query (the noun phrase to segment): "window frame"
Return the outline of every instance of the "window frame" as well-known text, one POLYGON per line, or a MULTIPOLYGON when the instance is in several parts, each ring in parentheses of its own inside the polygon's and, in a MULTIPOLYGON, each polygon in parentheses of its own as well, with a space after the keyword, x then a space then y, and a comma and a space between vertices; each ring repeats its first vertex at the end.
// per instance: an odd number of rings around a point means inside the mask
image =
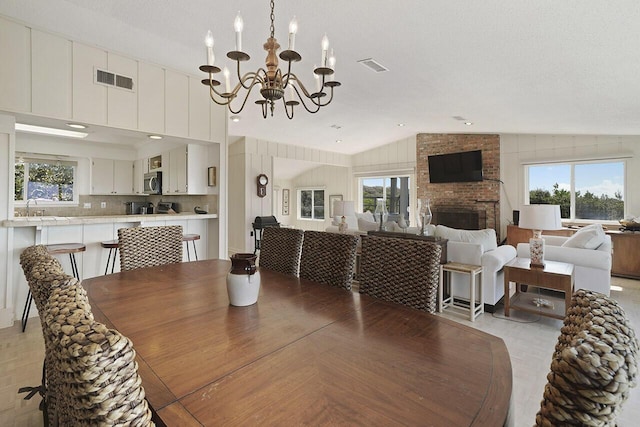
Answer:
POLYGON ((327 201, 326 188, 322 187, 301 187, 296 189, 297 204, 296 215, 297 220, 304 221, 308 221, 323 222, 327 219, 330 212, 327 209, 327 201), (306 218, 301 216, 301 211, 302 205, 301 196, 303 191, 312 191, 312 198, 311 196, 312 203, 311 210, 312 218, 306 218), (323 191, 323 200, 324 218, 315 218, 315 191, 323 191))
POLYGON ((34 199, 39 207, 46 206, 53 207, 60 206, 79 206, 79 193, 78 176, 79 160, 70 158, 61 159, 54 156, 31 154, 27 155, 23 153, 16 152, 14 158, 14 168, 13 175, 15 178, 15 166, 21 163, 25 164, 24 177, 23 198, 19 200, 15 199, 15 181, 12 188, 13 197, 13 203, 15 207, 26 207, 28 199, 25 193, 29 182, 29 164, 34 163, 43 163, 52 164, 58 162, 73 167, 73 200, 67 201, 54 201, 46 199, 34 199))
MULTIPOLYGON (((357 176, 357 180, 358 204, 355 210, 359 212, 363 210, 364 198, 363 188, 364 180, 377 179, 408 178, 408 204, 409 210, 406 214, 410 223, 413 223, 414 219, 414 213, 416 204, 415 185, 415 174, 408 171, 390 171, 388 172, 362 174, 357 176), (414 185, 410 184, 413 180, 414 185)), ((389 205, 387 194, 385 194, 386 188, 383 184, 383 196, 378 198, 383 198, 389 210, 388 203, 389 205)), ((370 211, 373 213, 375 209, 374 205, 374 209, 370 211)), ((399 211, 396 215, 400 215, 399 211)))
POLYGON ((627 202, 628 198, 627 174, 628 166, 627 158, 621 157, 612 157, 610 158, 575 160, 534 161, 523 164, 524 180, 524 204, 530 204, 530 167, 541 167, 555 165, 566 165, 570 167, 570 180, 569 184, 570 200, 570 213, 569 218, 562 218, 562 222, 577 223, 575 224, 588 223, 596 223, 612 225, 619 224, 617 220, 584 219, 580 218, 576 218, 576 195, 575 168, 577 165, 594 164, 623 163, 623 189, 622 193, 623 209, 623 218, 627 216, 627 210, 628 206, 627 202))

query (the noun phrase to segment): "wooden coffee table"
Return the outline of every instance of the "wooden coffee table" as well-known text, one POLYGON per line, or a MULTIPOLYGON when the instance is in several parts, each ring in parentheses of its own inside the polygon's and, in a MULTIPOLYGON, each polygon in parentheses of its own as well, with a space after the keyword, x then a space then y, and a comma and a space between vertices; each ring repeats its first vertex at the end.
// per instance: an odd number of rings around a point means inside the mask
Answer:
POLYGON ((529 267, 530 259, 526 258, 516 258, 504 266, 505 316, 510 316, 510 309, 516 309, 559 319, 565 319, 566 311, 570 304, 574 286, 574 268, 572 264, 550 261, 545 261, 544 268, 529 267), (564 299, 545 295, 542 299, 538 293, 530 292, 520 292, 519 284, 531 285, 539 288, 555 290, 564 292, 564 299), (515 294, 511 295, 511 282, 516 283, 515 294))

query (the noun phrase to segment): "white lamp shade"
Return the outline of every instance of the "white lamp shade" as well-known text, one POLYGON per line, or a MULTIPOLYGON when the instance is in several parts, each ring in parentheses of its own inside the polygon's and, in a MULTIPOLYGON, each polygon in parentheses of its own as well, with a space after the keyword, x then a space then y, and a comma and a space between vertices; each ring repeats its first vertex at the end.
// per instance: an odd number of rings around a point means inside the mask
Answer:
POLYGON ((562 228, 560 209, 559 205, 536 204, 532 205, 525 205, 521 207, 519 221, 519 227, 535 230, 557 230, 562 228))
POLYGON ((351 216, 355 215, 354 201, 334 201, 333 208, 333 212, 335 216, 351 216))

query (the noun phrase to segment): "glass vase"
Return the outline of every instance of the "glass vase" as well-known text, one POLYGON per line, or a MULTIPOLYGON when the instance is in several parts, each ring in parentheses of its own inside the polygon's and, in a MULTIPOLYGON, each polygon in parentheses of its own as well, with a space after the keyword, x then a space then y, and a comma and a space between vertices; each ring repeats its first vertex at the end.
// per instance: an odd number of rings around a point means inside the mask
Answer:
POLYGON ((387 220, 388 212, 386 208, 386 204, 384 199, 376 199, 376 206, 374 214, 376 220, 379 220, 379 231, 385 231, 385 227, 384 225, 387 220))
POLYGON ((432 214, 430 206, 430 199, 426 198, 427 199, 418 199, 417 204, 417 221, 420 228, 419 234, 423 236, 429 236, 428 226, 430 225, 432 218, 432 214))

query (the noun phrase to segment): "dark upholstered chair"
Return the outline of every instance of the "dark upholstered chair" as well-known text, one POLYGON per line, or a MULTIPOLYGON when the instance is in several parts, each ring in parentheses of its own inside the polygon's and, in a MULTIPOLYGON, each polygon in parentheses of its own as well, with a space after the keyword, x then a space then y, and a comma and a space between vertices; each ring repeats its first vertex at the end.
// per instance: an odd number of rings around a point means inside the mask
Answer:
POLYGON ((441 247, 427 241, 368 236, 362 236, 361 267, 359 278, 359 292, 385 300, 401 304, 431 313, 436 312, 440 265, 441 247))
POLYGON ((107 328, 93 318, 85 292, 80 283, 73 279, 76 283, 54 289, 47 304, 46 332, 50 337, 54 359, 55 374, 50 385, 59 396, 56 425, 93 425, 108 426, 123 425, 152 426, 152 414, 147 402, 135 360, 135 353, 131 341, 116 331, 107 328))
POLYGON ((635 333, 625 313, 618 303, 603 294, 582 289, 575 292, 554 351, 540 410, 536 416, 536 426, 616 426, 615 419, 628 395, 631 388, 636 385, 637 365, 639 346, 635 333))
POLYGON ((120 266, 122 271, 182 262, 182 256, 183 247, 182 241, 183 235, 182 226, 158 226, 154 227, 142 227, 122 228, 118 230, 118 236, 120 256, 120 266))
POLYGON ((276 227, 268 227, 264 228, 260 245, 259 262, 259 267, 277 271, 284 274, 298 276, 304 231, 299 229, 284 228, 276 227))
POLYGON ((300 262, 300 277, 306 279, 339 287, 350 290, 355 266, 358 237, 353 235, 315 231, 305 231, 300 262))

